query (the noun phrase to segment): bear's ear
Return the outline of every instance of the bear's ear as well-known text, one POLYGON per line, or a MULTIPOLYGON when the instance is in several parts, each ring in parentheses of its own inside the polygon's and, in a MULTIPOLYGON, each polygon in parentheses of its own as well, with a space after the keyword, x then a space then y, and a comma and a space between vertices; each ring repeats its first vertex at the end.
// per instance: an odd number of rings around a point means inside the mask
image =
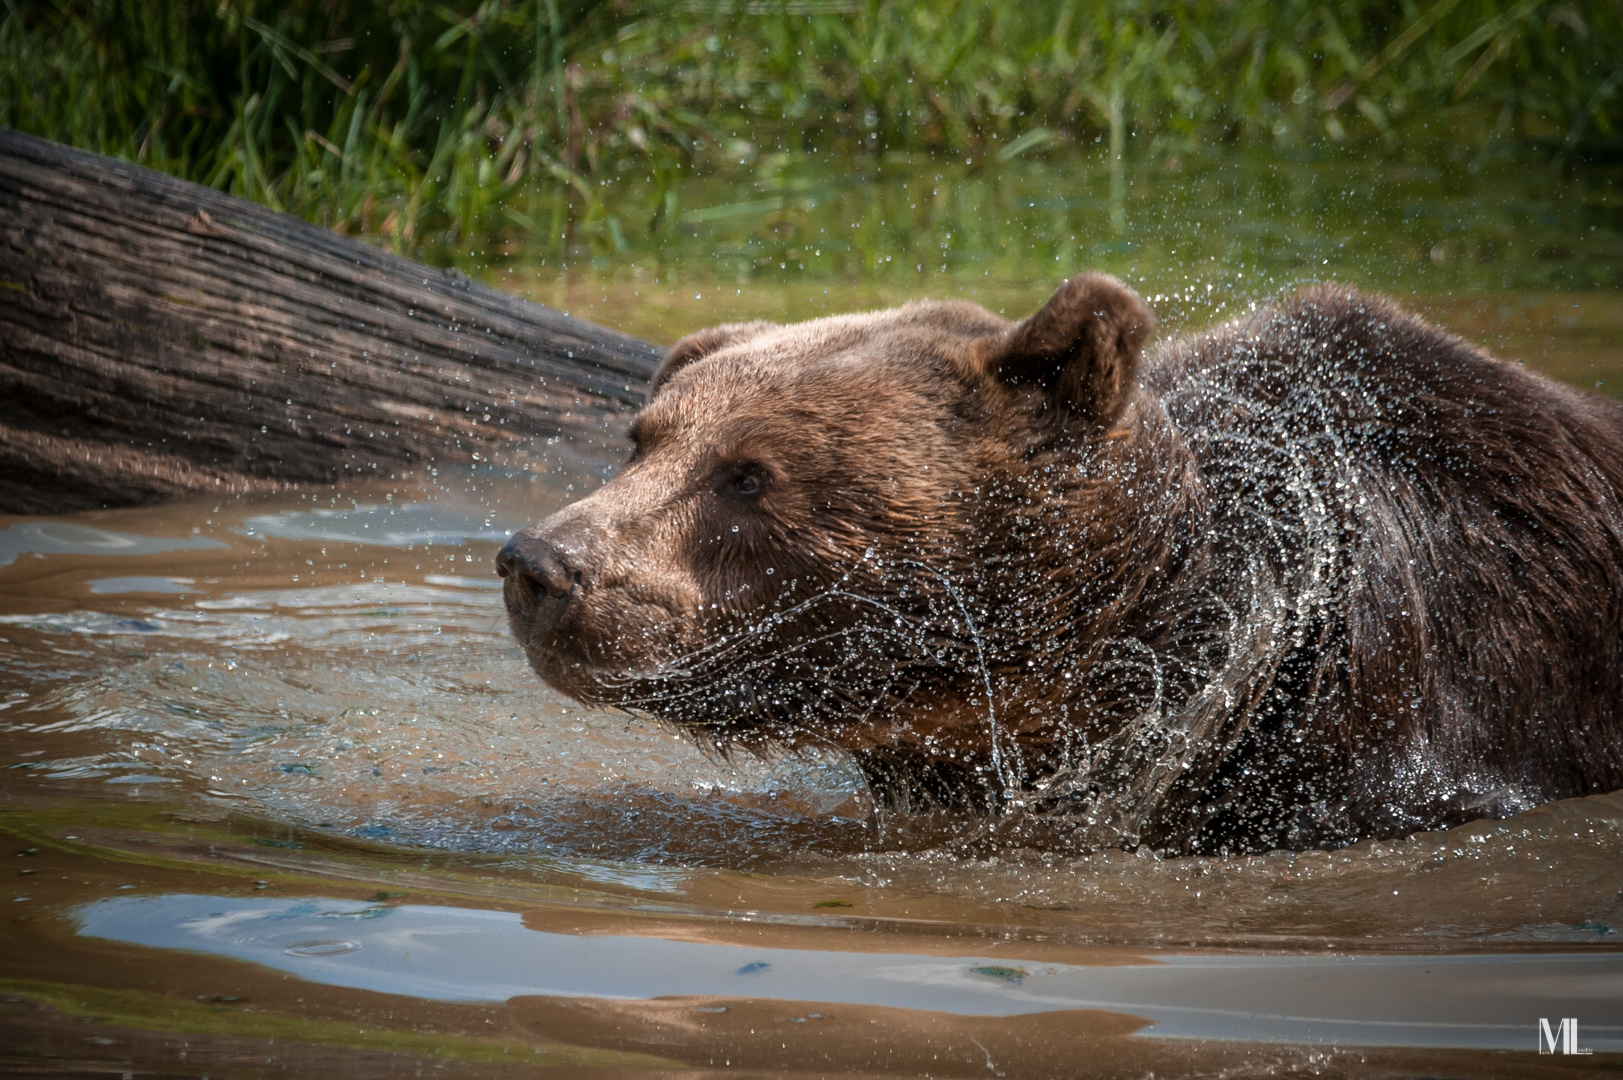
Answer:
POLYGON ((1000 334, 977 342, 975 358, 982 371, 1007 384, 1035 385, 1043 388, 1056 403, 1104 427, 1115 421, 1125 406, 1135 378, 1143 342, 1153 324, 1153 316, 1137 295, 1112 276, 1087 272, 1064 283, 1039 311, 1000 334))
POLYGON ((685 337, 672 346, 652 378, 647 399, 652 400, 665 382, 681 368, 733 342, 756 335, 777 325, 766 321, 753 321, 742 323, 725 324, 703 329, 685 337))

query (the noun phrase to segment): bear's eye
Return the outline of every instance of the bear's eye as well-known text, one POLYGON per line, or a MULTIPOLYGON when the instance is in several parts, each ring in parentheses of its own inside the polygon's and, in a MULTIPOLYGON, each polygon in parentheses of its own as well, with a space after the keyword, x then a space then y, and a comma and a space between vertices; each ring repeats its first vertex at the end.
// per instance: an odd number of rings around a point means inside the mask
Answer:
POLYGON ((725 468, 718 471, 713 480, 713 490, 718 494, 744 500, 753 500, 759 498, 766 489, 766 481, 761 470, 752 464, 725 468))

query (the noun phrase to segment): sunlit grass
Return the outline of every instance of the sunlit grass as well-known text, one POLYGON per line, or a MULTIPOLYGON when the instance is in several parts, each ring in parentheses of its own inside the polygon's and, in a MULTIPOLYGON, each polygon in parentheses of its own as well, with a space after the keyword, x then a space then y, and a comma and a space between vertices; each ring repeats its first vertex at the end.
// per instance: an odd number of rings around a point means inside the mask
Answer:
POLYGON ((620 253, 676 232, 708 208, 682 205, 685 181, 698 174, 755 182, 791 161, 812 161, 831 171, 912 152, 972 169, 1085 149, 1112 157, 1221 142, 1286 150, 1369 142, 1390 155, 1415 142, 1537 142, 1548 156, 1616 148, 1623 107, 1623 11, 1617 5, 1460 0, 1415 3, 1181 0, 1004 4, 825 0, 691 0, 681 3, 608 3, 597 0, 402 0, 388 5, 256 0, 62 0, 53 4, 10 1, 0 16, 0 123, 150 165, 414 254, 422 246, 467 250, 515 236, 542 248, 620 253))

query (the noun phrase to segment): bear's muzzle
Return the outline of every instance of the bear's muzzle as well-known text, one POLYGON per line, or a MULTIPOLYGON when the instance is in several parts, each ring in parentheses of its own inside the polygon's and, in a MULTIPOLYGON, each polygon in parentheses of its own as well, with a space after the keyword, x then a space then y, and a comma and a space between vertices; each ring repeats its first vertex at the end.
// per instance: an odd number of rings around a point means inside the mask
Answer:
POLYGON ((497 574, 517 584, 520 597, 527 592, 532 600, 539 601, 542 596, 566 600, 580 580, 580 571, 572 567, 562 546, 544 534, 535 537, 522 532, 513 536, 497 555, 496 562, 497 574))

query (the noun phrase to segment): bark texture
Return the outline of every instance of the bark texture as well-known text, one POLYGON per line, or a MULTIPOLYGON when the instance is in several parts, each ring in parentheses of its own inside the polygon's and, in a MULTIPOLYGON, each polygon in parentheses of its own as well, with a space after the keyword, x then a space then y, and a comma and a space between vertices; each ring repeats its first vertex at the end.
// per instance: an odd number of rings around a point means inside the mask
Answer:
POLYGON ((398 477, 425 467, 525 461, 547 439, 562 437, 588 456, 611 456, 661 357, 656 347, 474 283, 461 273, 430 268, 199 185, 11 131, 0 130, 0 512, 47 513, 367 476, 398 477))

